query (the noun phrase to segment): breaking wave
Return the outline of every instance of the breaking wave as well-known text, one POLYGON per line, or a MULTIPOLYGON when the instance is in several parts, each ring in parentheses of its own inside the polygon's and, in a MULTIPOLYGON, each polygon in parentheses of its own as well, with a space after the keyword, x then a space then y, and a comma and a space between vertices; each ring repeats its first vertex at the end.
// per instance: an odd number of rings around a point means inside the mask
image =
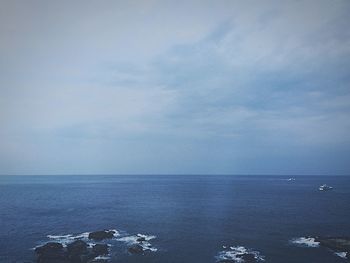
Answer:
MULTIPOLYGON (((255 250, 246 248, 242 246, 231 246, 230 248, 220 252, 219 252, 218 256, 215 258, 217 258, 217 262, 223 262, 228 260, 233 262, 242 263, 246 262, 246 260, 251 260, 249 261, 250 263, 253 259, 256 263, 257 262, 265 261, 264 256, 261 255, 260 252, 256 251, 255 250)), ((227 246, 223 246, 224 249, 227 246)))
POLYGON ((128 245, 133 245, 137 244, 141 246, 142 247, 144 251, 149 251, 156 252, 157 250, 157 248, 153 247, 151 243, 149 241, 154 239, 157 237, 153 235, 136 234, 138 235, 133 235, 121 237, 116 240, 127 244, 128 245))
POLYGON ((316 241, 315 242, 315 238, 309 237, 298 237, 300 238, 295 238, 290 241, 291 243, 299 246, 308 247, 319 247, 320 243, 316 241))

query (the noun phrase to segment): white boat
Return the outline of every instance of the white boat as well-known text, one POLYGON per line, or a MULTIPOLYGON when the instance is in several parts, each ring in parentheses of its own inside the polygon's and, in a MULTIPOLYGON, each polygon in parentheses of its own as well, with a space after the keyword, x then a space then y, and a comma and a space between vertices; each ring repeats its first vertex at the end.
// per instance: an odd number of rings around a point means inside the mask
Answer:
POLYGON ((333 189, 334 188, 325 184, 324 184, 320 186, 319 189, 321 191, 325 191, 333 189))

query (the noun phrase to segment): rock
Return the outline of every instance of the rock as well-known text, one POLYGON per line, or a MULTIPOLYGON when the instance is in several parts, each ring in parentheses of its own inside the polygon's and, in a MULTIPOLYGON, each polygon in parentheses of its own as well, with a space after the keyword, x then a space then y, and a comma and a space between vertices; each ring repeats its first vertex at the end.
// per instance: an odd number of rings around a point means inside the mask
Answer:
POLYGON ((328 237, 324 238, 320 237, 316 237, 318 238, 315 238, 315 241, 320 243, 321 246, 324 246, 329 248, 333 250, 340 251, 350 251, 350 238, 338 237, 328 237))
POLYGON ((100 241, 104 239, 109 239, 114 237, 115 231, 111 230, 109 231, 103 230, 105 231, 97 231, 89 233, 89 234, 88 238, 91 239, 100 241))
POLYGON ((239 257, 244 261, 242 262, 249 263, 253 263, 257 262, 257 261, 254 254, 249 254, 249 253, 247 254, 239 255, 239 257))
POLYGON ((92 261, 88 261, 88 263, 106 263, 109 261, 106 259, 93 259, 92 261))
POLYGON ((320 243, 320 245, 327 248, 332 250, 336 252, 346 252, 347 254, 347 259, 350 260, 350 238, 346 237, 319 237, 315 238, 315 241, 320 243))
POLYGON ((92 253, 96 256, 108 255, 107 254, 109 253, 108 249, 108 245, 106 244, 97 244, 95 245, 94 245, 92 249, 92 253))
MULTIPOLYGON (((35 251, 37 255, 36 263, 101 263, 108 262, 108 259, 100 256, 109 255, 109 248, 107 244, 97 244, 91 247, 84 241, 80 239, 76 239, 65 247, 61 243, 55 242, 49 242, 42 246, 36 248, 35 251)), ((90 233, 89 236, 90 239, 101 240, 114 237, 115 231, 107 231, 98 231, 90 233)))
POLYGON ((38 255, 37 262, 40 263, 69 263, 66 252, 63 247, 62 244, 54 242, 50 242, 40 247, 36 247, 35 251, 38 255))
POLYGON ((54 254, 63 252, 63 245, 59 243, 55 242, 49 242, 42 246, 35 248, 35 252, 38 254, 48 254, 46 253, 54 254))
POLYGON ((87 246, 88 246, 84 241, 80 240, 77 240, 67 245, 67 251, 69 255, 78 255, 87 253, 87 246))
POLYGON ((64 258, 60 259, 56 258, 47 258, 43 257, 37 260, 39 261, 36 262, 41 263, 71 263, 68 259, 64 258))
POLYGON ((132 254, 142 254, 143 252, 144 251, 142 246, 138 244, 134 244, 136 245, 133 245, 128 248, 128 252, 132 254))
POLYGON ((135 240, 138 242, 142 242, 146 241, 145 237, 139 237, 135 240))
POLYGON ((81 240, 77 240, 69 244, 65 248, 61 245, 63 244, 51 242, 44 245, 35 249, 35 252, 38 254, 37 263, 84 263, 91 262, 98 263, 107 262, 107 259, 95 259, 95 257, 109 254, 108 253, 108 244, 97 244, 92 248, 88 248, 87 243, 81 240))
POLYGON ((92 258, 88 256, 88 252, 87 247, 88 246, 84 241, 80 240, 77 240, 67 245, 67 249, 68 257, 71 263, 72 262, 81 263, 86 262, 87 258, 92 258))

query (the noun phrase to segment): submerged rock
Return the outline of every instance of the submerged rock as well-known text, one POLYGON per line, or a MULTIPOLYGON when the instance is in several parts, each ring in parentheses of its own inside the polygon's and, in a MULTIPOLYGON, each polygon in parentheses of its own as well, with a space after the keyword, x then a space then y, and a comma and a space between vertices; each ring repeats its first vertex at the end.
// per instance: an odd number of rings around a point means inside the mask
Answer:
POLYGON ((133 245, 128 248, 128 252, 132 254, 141 254, 145 251, 144 250, 142 246, 138 244, 135 244, 133 245))
POLYGON ((90 261, 87 262, 90 263, 106 263, 109 261, 106 259, 94 259, 90 261))
POLYGON ((102 231, 97 231, 89 233, 88 238, 90 239, 97 240, 101 241, 101 240, 113 238, 116 232, 112 230, 104 230, 102 231))
POLYGON ((237 260, 241 260, 239 262, 250 263, 254 263, 258 262, 255 255, 253 254, 249 254, 250 253, 246 254, 242 254, 236 255, 236 259, 222 259, 217 262, 220 263, 231 263, 238 262, 237 260))
POLYGON ((258 262, 254 254, 245 254, 241 255, 236 256, 240 258, 244 261, 242 262, 249 263, 253 263, 258 262))
POLYGON ((345 258, 349 260, 350 262, 350 238, 346 237, 317 237, 316 236, 315 241, 320 243, 320 245, 327 248, 332 250, 336 252, 345 252, 345 258))
POLYGON ((142 242, 146 241, 146 238, 142 236, 143 237, 139 237, 135 240, 138 242, 142 242))
POLYGON ((320 245, 327 247, 333 250, 342 251, 350 251, 350 238, 340 237, 316 237, 315 240, 316 241, 320 243, 320 245))

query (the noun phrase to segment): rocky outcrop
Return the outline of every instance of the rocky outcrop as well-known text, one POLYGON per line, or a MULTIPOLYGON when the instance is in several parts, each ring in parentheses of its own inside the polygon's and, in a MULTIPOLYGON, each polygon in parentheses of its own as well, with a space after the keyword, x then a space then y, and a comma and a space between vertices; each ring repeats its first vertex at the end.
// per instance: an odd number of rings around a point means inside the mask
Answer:
POLYGON ((142 236, 140 237, 139 237, 135 240, 138 242, 142 242, 146 241, 146 238, 142 236))
POLYGON ((92 253, 97 256, 103 255, 107 255, 109 253, 108 249, 108 245, 106 244, 97 244, 95 245, 94 245, 92 249, 92 253))
POLYGON ((89 233, 88 238, 94 240, 100 241, 106 239, 110 239, 114 237, 115 231, 111 230, 104 230, 102 231, 97 231, 89 233))
POLYGON ((344 256, 349 262, 350 260, 350 238, 346 237, 316 237, 314 241, 319 242, 320 246, 322 246, 332 250, 335 252, 345 252, 345 256, 344 256))
POLYGON ((80 234, 54 235, 47 236, 51 241, 35 249, 37 256, 36 263, 99 263, 108 262, 112 260, 110 253, 113 249, 114 244, 117 242, 123 242, 125 245, 126 252, 130 254, 144 254, 148 252, 156 252, 158 248, 154 248, 150 242, 156 236, 139 234, 133 235, 127 235, 121 236, 117 230, 100 230, 102 231, 86 232, 80 234))
POLYGON ((255 255, 253 254, 248 253, 248 254, 239 255, 237 256, 243 260, 243 262, 248 263, 253 263, 257 262, 255 255))
POLYGON ((38 255, 37 262, 40 263, 69 263, 69 261, 67 257, 67 254, 62 245, 62 244, 54 242, 50 242, 42 246, 35 249, 35 251, 38 255))
POLYGON ((239 262, 250 263, 256 263, 259 261, 255 258, 257 257, 253 254, 246 253, 248 254, 243 254, 237 255, 235 259, 222 259, 217 262, 220 263, 231 263, 238 262, 237 260, 241 260, 239 262))
POLYGON ((97 244, 90 248, 87 243, 81 240, 76 240, 65 247, 64 248, 62 244, 54 242, 50 242, 40 247, 36 247, 35 251, 38 255, 37 259, 37 263, 87 263, 108 262, 104 259, 95 259, 96 257, 106 255, 108 254, 108 245, 104 244, 97 244))
POLYGON ((109 262, 105 259, 94 259, 94 260, 87 262, 90 263, 104 263, 109 262))
POLYGON ((128 249, 128 252, 132 254, 141 254, 145 251, 144 250, 142 246, 138 244, 133 244, 135 245, 131 245, 128 249))

